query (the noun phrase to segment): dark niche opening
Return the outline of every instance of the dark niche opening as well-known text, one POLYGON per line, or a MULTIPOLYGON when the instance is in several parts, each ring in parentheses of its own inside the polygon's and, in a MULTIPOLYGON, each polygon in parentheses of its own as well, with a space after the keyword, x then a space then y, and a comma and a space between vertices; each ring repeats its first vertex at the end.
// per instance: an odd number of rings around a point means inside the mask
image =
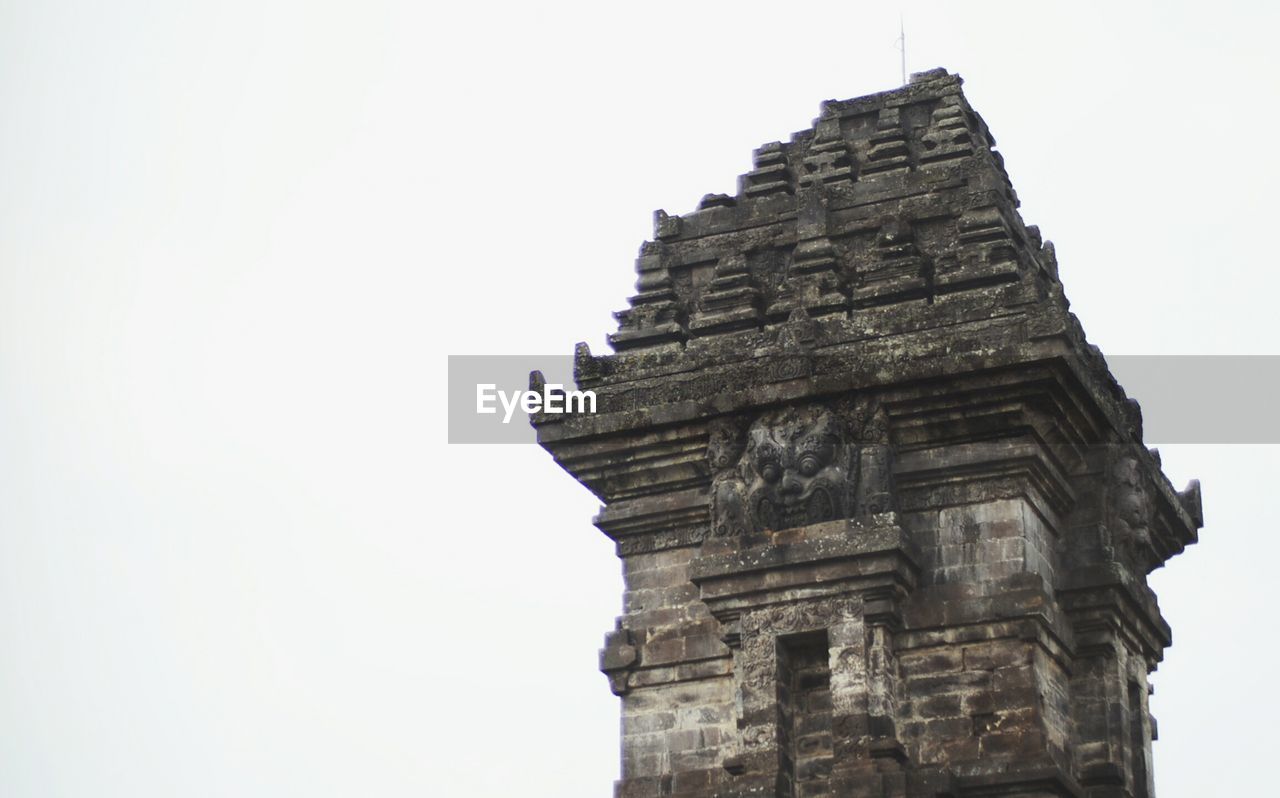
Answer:
POLYGON ((817 798, 828 794, 833 755, 829 651, 828 636, 826 630, 778 638, 779 780, 778 794, 786 798, 817 798))

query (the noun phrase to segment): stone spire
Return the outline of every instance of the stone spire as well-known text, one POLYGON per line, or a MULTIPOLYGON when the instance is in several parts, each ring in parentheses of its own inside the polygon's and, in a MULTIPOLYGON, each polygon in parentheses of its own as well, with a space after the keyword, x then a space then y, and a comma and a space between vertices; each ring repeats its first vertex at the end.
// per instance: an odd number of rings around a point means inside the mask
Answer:
POLYGON ((960 77, 933 69, 894 91, 825 104, 811 129, 761 147, 736 196, 709 195, 687 216, 656 212, 654 239, 641 247, 636 292, 610 340, 615 354, 595 357, 581 344, 574 358, 577 386, 597 392, 597 414, 536 418, 539 442, 604 504, 595 524, 616 542, 626 577, 625 611, 606 640, 601 663, 623 712, 621 798, 768 796, 1153 796, 1147 678, 1171 640, 1145 577, 1193 541, 1201 524, 1198 484, 1175 491, 1141 440, 1141 417, 1067 308, 1052 244, 1024 222, 991 133, 962 95, 960 77))

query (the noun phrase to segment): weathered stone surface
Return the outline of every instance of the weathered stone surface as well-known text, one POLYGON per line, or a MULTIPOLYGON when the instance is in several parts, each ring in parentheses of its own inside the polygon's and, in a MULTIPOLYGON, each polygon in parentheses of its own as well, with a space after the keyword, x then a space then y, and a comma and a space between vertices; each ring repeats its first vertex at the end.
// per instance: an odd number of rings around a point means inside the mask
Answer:
POLYGON ((1171 639, 1145 577, 1195 539, 1202 520, 1198 484, 1176 492, 1141 441, 1141 417, 1067 308, 1053 246, 1023 222, 993 138, 960 92, 960 78, 935 69, 894 91, 826 104, 811 129, 760 148, 736 196, 708 195, 691 215, 655 214, 654 240, 641 247, 636 295, 619 315, 612 356, 575 351, 575 380, 600 398, 596 415, 535 417, 541 445, 605 503, 595 523, 616 541, 627 581, 623 613, 601 652, 601 666, 622 702, 622 774, 617 797, 862 796, 1153 796, 1147 678, 1171 639))

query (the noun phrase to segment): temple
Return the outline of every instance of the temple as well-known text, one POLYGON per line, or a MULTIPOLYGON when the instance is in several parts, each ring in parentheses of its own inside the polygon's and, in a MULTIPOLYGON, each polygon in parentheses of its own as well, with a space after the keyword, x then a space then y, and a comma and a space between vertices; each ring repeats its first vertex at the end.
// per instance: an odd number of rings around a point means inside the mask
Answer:
POLYGON ((639 249, 637 291, 610 338, 613 355, 576 349, 575 380, 598 397, 597 413, 532 417, 540 444, 604 504, 594 523, 615 542, 626 578, 623 613, 606 639, 600 662, 622 711, 620 798, 1071 796, 1145 798, 1154 796, 1148 678, 1171 639, 1146 576, 1194 541, 1202 524, 1199 485, 1176 491, 1142 440, 1141 416, 1068 309, 1053 246, 1023 220, 993 137, 963 96, 960 77, 934 69, 889 92, 824 104, 812 128, 759 148, 735 195, 710 194, 687 216, 655 213, 654 236, 639 249))

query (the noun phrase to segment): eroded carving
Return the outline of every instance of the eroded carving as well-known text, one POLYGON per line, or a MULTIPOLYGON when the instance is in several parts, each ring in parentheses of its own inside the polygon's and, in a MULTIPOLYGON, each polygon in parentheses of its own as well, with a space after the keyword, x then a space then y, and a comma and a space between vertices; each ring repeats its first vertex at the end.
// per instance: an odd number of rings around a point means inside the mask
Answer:
POLYGON ((1151 521, 1151 504, 1143 478, 1141 466, 1135 456, 1121 456, 1112 463, 1110 478, 1110 521, 1111 541, 1117 556, 1141 576, 1147 573, 1155 566, 1155 557, 1152 548, 1150 525, 1151 521))
POLYGON ((755 423, 749 431, 742 472, 746 488, 748 514, 757 530, 779 530, 847 517, 849 508, 850 476, 855 467, 836 415, 823 407, 787 408, 767 414, 755 423))
POLYGON ((892 475, 892 452, 890 443, 888 415, 883 406, 865 397, 859 397, 847 404, 845 412, 848 419, 847 425, 855 431, 859 441, 858 476, 855 498, 855 513, 859 516, 894 511, 892 475))
POLYGON ((628 687, 627 682, 630 672, 638 662, 638 652, 629 629, 623 628, 620 618, 615 630, 606 635, 604 648, 600 652, 600 669, 608 677, 611 690, 616 696, 626 694, 628 687))
POLYGON ((745 447, 745 430, 741 420, 734 418, 716 420, 712 423, 708 442, 707 459, 713 475, 711 493, 712 535, 721 537, 745 534, 748 530, 747 503, 745 484, 737 468, 745 447))
MULTIPOLYGON (((771 607, 744 615, 741 622, 744 635, 766 641, 759 650, 762 654, 767 653, 772 656, 772 636, 783 635, 825 629, 856 613, 856 601, 848 598, 832 599, 771 607)), ((756 651, 747 647, 744 642, 744 651, 756 651)))
POLYGON ((744 432, 739 421, 723 420, 713 423, 708 445, 708 462, 712 470, 711 505, 713 535, 721 537, 779 530, 892 510, 892 468, 887 419, 884 409, 864 398, 837 403, 834 410, 822 405, 789 407, 763 414, 744 432))

